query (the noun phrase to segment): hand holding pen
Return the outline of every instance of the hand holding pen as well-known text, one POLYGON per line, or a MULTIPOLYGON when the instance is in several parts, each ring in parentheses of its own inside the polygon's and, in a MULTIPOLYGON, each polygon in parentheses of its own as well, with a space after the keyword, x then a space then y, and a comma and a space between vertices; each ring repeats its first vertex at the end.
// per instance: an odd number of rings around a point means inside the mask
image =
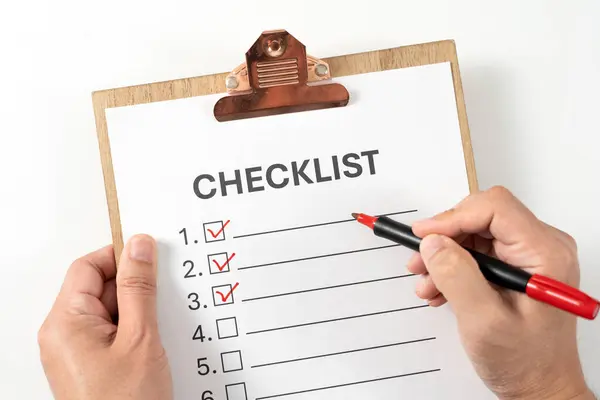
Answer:
POLYGON ((420 253, 416 253, 407 265, 409 271, 422 276, 416 287, 416 294, 435 308, 449 302, 456 316, 463 344, 480 377, 499 398, 540 399, 594 399, 585 383, 581 369, 576 340, 576 318, 571 314, 532 299, 522 293, 490 285, 476 261, 465 247, 498 259, 519 269, 526 276, 550 277, 574 288, 579 286, 579 269, 575 241, 568 235, 540 221, 506 189, 498 187, 469 196, 454 208, 429 219, 412 224, 412 230, 420 243, 420 253))

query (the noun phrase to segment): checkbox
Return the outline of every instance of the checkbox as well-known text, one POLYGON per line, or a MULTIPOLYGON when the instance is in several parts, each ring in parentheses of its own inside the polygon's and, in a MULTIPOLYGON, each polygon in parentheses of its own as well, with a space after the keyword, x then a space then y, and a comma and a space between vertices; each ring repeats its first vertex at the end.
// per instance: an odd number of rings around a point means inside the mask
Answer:
POLYGON ((238 336, 238 330, 236 317, 229 317, 231 318, 218 319, 216 321, 218 337, 220 339, 233 338, 238 336))
POLYGON ((221 306, 235 303, 234 302, 233 289, 231 284, 226 284, 228 285, 223 285, 212 287, 213 298, 214 306, 221 306))
POLYGON ((222 368, 224 373, 230 372, 239 371, 243 370, 243 367, 241 351, 237 350, 238 351, 234 351, 221 353, 222 368))
POLYGON ((225 229, 230 220, 225 222, 221 221, 208 222, 203 224, 203 228, 205 240, 206 243, 209 243, 223 241, 226 239, 225 234, 225 229))
POLYGON ((230 265, 232 260, 235 256, 235 253, 232 253, 231 256, 226 251, 221 253, 211 254, 207 255, 210 274, 214 274, 225 273, 230 271, 230 265))
POLYGON ((225 386, 226 392, 226 396, 227 400, 247 400, 247 396, 246 385, 242 382, 243 383, 230 384, 225 386))

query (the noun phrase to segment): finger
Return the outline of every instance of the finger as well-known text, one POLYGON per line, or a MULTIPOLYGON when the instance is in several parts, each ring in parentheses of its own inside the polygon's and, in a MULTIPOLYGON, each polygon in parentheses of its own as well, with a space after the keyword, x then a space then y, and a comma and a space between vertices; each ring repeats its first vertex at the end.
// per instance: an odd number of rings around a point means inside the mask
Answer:
POLYGON ((437 215, 434 218, 414 223, 412 227, 415 234, 421 237, 434 233, 450 237, 456 237, 463 234, 478 234, 487 238, 491 236, 503 243, 508 244, 523 242, 536 237, 542 227, 540 221, 515 197, 507 189, 500 187, 495 187, 484 192, 480 192, 468 197, 452 209, 437 215))
POLYGON ((417 283, 415 291, 418 297, 426 300, 430 300, 434 298, 440 294, 440 292, 433 281, 430 275, 427 274, 421 277, 417 283))
POLYGON ((102 303, 114 321, 118 313, 117 301, 116 288, 116 279, 112 279, 104 283, 103 291, 100 299, 102 303))
POLYGON ((67 296, 73 294, 87 294, 92 296, 98 298, 102 295, 105 282, 115 277, 116 273, 116 269, 114 253, 112 246, 107 246, 83 257, 74 262, 69 269, 66 275, 65 280, 61 289, 60 296, 67 296))
POLYGON ((157 330, 156 301, 156 261, 157 257, 155 240, 151 237, 146 235, 138 235, 131 238, 123 250, 116 279, 117 293, 119 312, 119 330, 117 338, 122 337, 142 337, 147 333, 157 330))
POLYGON ((487 254, 489 255, 493 250, 493 241, 489 239, 483 237, 477 234, 472 234, 474 235, 470 235, 462 241, 453 238, 454 241, 458 243, 463 247, 474 250, 481 253, 487 254))
POLYGON ((428 304, 432 307, 439 307, 447 303, 447 300, 442 293, 441 295, 441 293, 432 299, 428 300, 428 304))
POLYGON ((407 264, 407 268, 409 272, 416 275, 420 275, 426 273, 427 271, 424 263, 420 254, 419 253, 415 253, 410 259, 408 263, 407 264))
POLYGON ((481 272, 476 262, 466 250, 449 238, 439 235, 429 235, 424 238, 420 247, 421 254, 431 278, 437 288, 452 305, 457 317, 475 315, 493 305, 501 306, 501 299, 499 295, 489 284, 481 272))

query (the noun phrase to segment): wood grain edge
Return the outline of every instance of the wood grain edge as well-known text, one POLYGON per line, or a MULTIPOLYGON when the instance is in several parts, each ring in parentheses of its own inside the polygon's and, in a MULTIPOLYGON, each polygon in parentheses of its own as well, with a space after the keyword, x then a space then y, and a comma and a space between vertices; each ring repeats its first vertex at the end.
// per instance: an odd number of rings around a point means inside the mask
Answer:
MULTIPOLYGON (((93 92, 92 97, 106 193, 114 248, 117 262, 124 246, 116 186, 112 161, 105 109, 214 94, 226 92, 224 81, 228 73, 215 74, 105 90, 93 92)), ((450 62, 466 170, 471 193, 478 191, 478 184, 461 78, 455 44, 453 40, 440 41, 333 57, 324 59, 330 66, 333 78, 338 77, 439 63, 450 62)))
POLYGON ((469 186, 470 193, 476 193, 479 189, 476 168, 467 114, 466 105, 464 98, 464 94, 460 72, 455 42, 451 41, 452 48, 448 55, 452 55, 451 65, 458 117, 461 135, 463 151, 469 186))
POLYGON ((119 259, 124 246, 120 218, 120 214, 111 152, 105 111, 108 107, 105 101, 106 96, 98 96, 95 92, 92 96, 98 141, 105 187, 106 198, 109 212, 109 217, 115 257, 118 266, 119 259))

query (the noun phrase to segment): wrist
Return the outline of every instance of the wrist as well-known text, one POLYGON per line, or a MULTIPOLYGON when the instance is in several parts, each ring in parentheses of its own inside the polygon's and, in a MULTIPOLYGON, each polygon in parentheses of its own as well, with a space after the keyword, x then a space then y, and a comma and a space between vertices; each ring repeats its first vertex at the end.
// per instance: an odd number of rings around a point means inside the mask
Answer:
POLYGON ((530 391, 526 394, 521 394, 517 396, 507 396, 499 397, 499 400, 574 400, 599 400, 585 384, 581 386, 577 385, 564 387, 559 390, 547 390, 547 388, 539 391, 530 391))
POLYGON ((571 400, 597 400, 596 396, 594 395, 590 389, 586 388, 580 395, 578 395, 571 400))
POLYGON ((550 378, 551 374, 545 374, 544 378, 533 379, 529 378, 521 379, 518 385, 511 390, 507 390, 502 393, 497 393, 499 400, 598 400, 587 385, 581 370, 577 371, 573 369, 563 369, 562 374, 555 374, 554 378, 550 378))
POLYGON ((597 400, 596 396, 587 388, 585 388, 582 392, 573 395, 569 394, 558 395, 554 397, 548 398, 548 400, 597 400))

